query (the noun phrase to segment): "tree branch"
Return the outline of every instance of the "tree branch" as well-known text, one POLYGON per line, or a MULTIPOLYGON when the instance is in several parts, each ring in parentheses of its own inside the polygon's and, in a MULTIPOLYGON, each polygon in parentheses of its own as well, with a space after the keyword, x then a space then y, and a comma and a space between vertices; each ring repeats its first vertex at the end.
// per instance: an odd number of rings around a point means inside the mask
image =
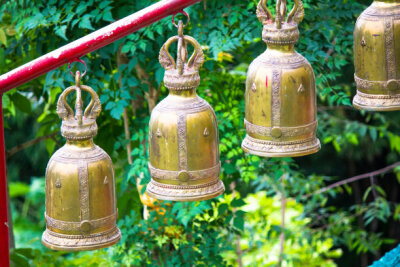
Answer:
POLYGON ((335 51, 334 48, 336 44, 336 37, 335 37, 332 42, 333 48, 330 48, 327 52, 325 59, 325 63, 327 63, 330 57, 333 53, 335 51))
POLYGON ((132 157, 131 155, 132 151, 131 146, 131 138, 130 134, 128 117, 127 108, 124 108, 123 113, 124 128, 126 141, 127 141, 126 147, 127 151, 127 156, 128 162, 131 166, 133 163, 132 157))
POLYGON ((397 162, 393 164, 381 169, 371 172, 355 176, 338 182, 332 184, 326 187, 322 188, 318 190, 313 193, 305 195, 304 198, 307 198, 313 196, 311 195, 322 193, 334 188, 350 183, 363 179, 369 178, 372 176, 376 176, 382 174, 384 174, 390 171, 398 166, 400 166, 400 162, 397 162))
MULTIPOLYGON (((243 252, 241 248, 240 242, 241 240, 240 235, 236 235, 235 241, 236 249, 236 253, 238 257, 237 259, 238 265, 240 267, 242 267, 243 266, 242 257, 243 252)), ((236 184, 233 180, 230 185, 230 188, 232 192, 232 198, 235 199, 237 191, 235 190, 236 186, 236 184)), ((233 207, 233 213, 236 213, 237 209, 238 208, 233 207)))
POLYGON ((18 145, 12 148, 6 152, 6 158, 8 158, 21 151, 27 148, 36 144, 40 143, 40 142, 50 138, 54 138, 58 133, 53 133, 48 135, 39 137, 37 138, 26 142, 18 145))
POLYGON ((349 106, 321 106, 317 107, 318 112, 319 111, 334 110, 349 110, 354 111, 355 109, 353 107, 349 106))
MULTIPOLYGON (((133 164, 131 153, 132 152, 131 145, 131 140, 129 127, 128 114, 126 106, 123 110, 123 118, 124 126, 125 138, 127 142, 126 146, 128 163, 131 165, 133 164)), ((122 65, 127 64, 129 60, 125 54, 121 52, 123 45, 124 44, 121 44, 117 53, 117 62, 118 68, 122 65)), ((122 72, 121 74, 118 81, 120 89, 121 87, 122 89, 122 72)))
POLYGON ((158 100, 159 92, 159 87, 157 90, 150 81, 150 77, 143 67, 142 68, 138 63, 135 67, 135 69, 139 78, 139 79, 143 81, 141 82, 147 84, 149 88, 149 92, 145 92, 145 97, 148 103, 149 109, 149 113, 151 113, 151 112, 156 105, 158 100))

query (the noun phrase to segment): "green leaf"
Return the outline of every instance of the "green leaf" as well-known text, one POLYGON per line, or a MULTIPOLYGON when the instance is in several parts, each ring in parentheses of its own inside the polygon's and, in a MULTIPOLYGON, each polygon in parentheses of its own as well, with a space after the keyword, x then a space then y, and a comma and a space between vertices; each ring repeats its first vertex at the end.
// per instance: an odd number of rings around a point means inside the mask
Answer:
POLYGON ((242 231, 244 231, 244 217, 240 216, 236 216, 238 217, 234 217, 233 222, 233 226, 238 229, 242 231))
POLYGON ((87 29, 94 30, 94 29, 91 24, 91 20, 90 22, 91 16, 88 14, 87 14, 82 17, 80 23, 79 21, 78 27, 82 29, 87 29))
POLYGON ((55 145, 56 145, 55 141, 51 139, 47 139, 45 142, 47 153, 48 151, 49 155, 52 155, 53 151, 54 153, 55 145))
POLYGON ((77 6, 76 13, 80 15, 81 14, 82 14, 86 11, 87 7, 88 6, 84 4, 80 4, 77 6))
POLYGON ((111 22, 115 21, 114 20, 112 16, 112 14, 109 10, 107 13, 106 11, 103 15, 103 20, 111 22))
POLYGON ((17 253, 14 252, 10 254, 10 260, 15 266, 22 267, 29 267, 30 265, 28 259, 27 259, 23 256, 17 253))
POLYGON ((1 27, 0 30, 0 43, 2 43, 6 48, 7 46, 7 38, 5 33, 3 29, 1 27))
POLYGON ((371 139, 374 141, 376 141, 377 137, 377 130, 374 128, 370 128, 369 132, 370 134, 371 139))
POLYGON ((130 76, 128 80, 128 85, 132 87, 138 86, 139 84, 138 80, 133 76, 130 76))
POLYGON ((15 106, 21 111, 29 114, 31 111, 31 104, 29 100, 24 96, 17 92, 9 96, 15 106))
POLYGON ((113 118, 118 120, 120 119, 124 109, 124 106, 120 104, 118 104, 111 110, 110 114, 113 118))
POLYGON ((243 199, 242 199, 238 198, 240 199, 235 199, 231 202, 231 206, 234 207, 240 207, 245 205, 246 204, 243 199))
POLYGON ((101 1, 99 5, 99 9, 103 9, 107 7, 109 5, 110 5, 111 2, 109 1, 101 1))
POLYGON ((55 32, 56 34, 57 35, 64 39, 64 40, 68 40, 66 36, 66 32, 67 26, 65 25, 62 26, 57 28, 55 32))
POLYGON ((227 211, 228 209, 228 205, 224 203, 218 206, 218 214, 221 215, 227 211))
POLYGON ((145 52, 147 44, 145 41, 142 41, 138 43, 139 48, 144 52, 145 52))
POLYGON ((158 68, 155 73, 156 80, 158 85, 160 85, 161 81, 162 82, 164 75, 165 70, 162 68, 158 68))
POLYGON ((2 105, 3 103, 3 108, 9 108, 9 106, 11 103, 11 101, 8 94, 4 94, 2 97, 2 102, 3 100, 2 105))
POLYGON ((126 42, 128 43, 124 44, 121 50, 121 53, 128 53, 130 51, 131 47, 133 44, 132 42, 126 42))
POLYGON ((11 182, 9 185, 9 192, 10 198, 13 198, 26 195, 29 191, 30 189, 29 185, 26 184, 22 182, 11 182))
POLYGON ((116 105, 116 103, 112 101, 108 101, 105 107, 105 110, 109 110, 113 109, 116 105))

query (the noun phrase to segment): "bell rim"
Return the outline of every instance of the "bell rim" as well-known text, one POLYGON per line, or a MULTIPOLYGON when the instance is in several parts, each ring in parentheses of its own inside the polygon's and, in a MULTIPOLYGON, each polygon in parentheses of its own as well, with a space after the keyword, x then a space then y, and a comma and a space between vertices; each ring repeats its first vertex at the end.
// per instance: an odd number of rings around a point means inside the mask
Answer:
MULTIPOLYGON (((305 156, 317 153, 321 149, 321 145, 319 139, 315 137, 312 141, 316 144, 306 149, 292 150, 294 151, 286 152, 274 152, 271 150, 267 151, 263 151, 251 149, 245 146, 244 141, 245 141, 247 137, 243 140, 241 147, 243 151, 252 155, 254 155, 264 157, 273 157, 277 158, 290 157, 298 157, 305 156)), ((251 142, 253 141, 248 141, 251 142)))
MULTIPOLYGON (((219 187, 219 189, 209 194, 205 195, 188 196, 182 195, 178 195, 178 194, 173 196, 165 195, 150 191, 146 188, 146 194, 150 197, 154 198, 158 200, 171 201, 185 202, 200 201, 211 199, 212 199, 221 195, 225 192, 225 187, 222 181, 218 178, 217 184, 219 187)), ((177 189, 176 193, 180 192, 177 189)))
POLYGON ((365 105, 358 103, 353 99, 353 107, 358 110, 373 111, 383 112, 392 111, 396 111, 400 110, 400 100, 399 103, 396 105, 378 106, 365 105))
MULTIPOLYGON (((116 244, 121 240, 122 236, 120 229, 116 226, 115 231, 116 233, 110 238, 105 241, 98 244, 92 245, 85 245, 81 244, 79 245, 69 246, 52 243, 49 242, 45 240, 45 236, 47 235, 51 235, 52 230, 46 229, 42 235, 41 242, 44 246, 48 248, 53 250, 64 251, 87 251, 100 249, 105 248, 112 246, 116 244)), ((71 238, 70 239, 71 235, 65 235, 70 237, 68 239, 76 240, 78 241, 83 239, 81 235, 76 235, 76 238, 71 238)), ((52 238, 58 239, 62 240, 63 238, 62 237, 52 236, 52 238)), ((105 235, 108 233, 106 232, 103 234, 105 235)))

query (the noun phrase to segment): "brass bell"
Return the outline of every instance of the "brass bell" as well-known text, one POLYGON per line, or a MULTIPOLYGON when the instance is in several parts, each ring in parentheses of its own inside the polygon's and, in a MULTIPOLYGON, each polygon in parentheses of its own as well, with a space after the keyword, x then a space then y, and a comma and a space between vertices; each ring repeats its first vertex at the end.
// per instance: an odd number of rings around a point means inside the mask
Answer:
POLYGON ((353 107, 364 110, 381 111, 400 110, 400 0, 382 0, 380 1, 375 1, 360 15, 355 26, 354 35, 354 48, 355 80, 357 87, 357 93, 353 100, 353 107))
POLYGON ((118 242, 121 238, 121 233, 116 224, 117 216, 114 170, 111 159, 107 153, 93 143, 93 138, 97 133, 96 119, 101 111, 101 104, 98 96, 92 88, 80 84, 80 73, 76 72, 76 85, 68 88, 60 95, 57 106, 57 113, 62 120, 61 133, 67 140, 65 145, 54 153, 47 166, 45 187, 46 195, 46 208, 45 215, 46 229, 42 237, 42 242, 46 247, 57 250, 92 250, 110 246, 118 242), (82 104, 81 90, 90 93, 91 101, 83 113, 82 104), (67 97, 72 92, 76 92, 75 113, 67 102, 67 97))
POLYGON ((245 125, 247 134, 242 143, 242 149, 246 152, 256 155, 268 157, 286 157, 301 156, 317 152, 320 148, 320 143, 316 136, 317 123, 316 112, 316 88, 314 72, 308 61, 294 50, 294 45, 299 39, 298 25, 304 17, 304 9, 301 0, 295 0, 293 8, 286 18, 286 1, 277 1, 275 20, 266 5, 267 0, 261 0, 257 7, 257 17, 263 25, 262 39, 267 45, 267 50, 259 56, 250 64, 247 75, 245 98, 245 125))
POLYGON ((162 200, 185 201, 195 201, 209 199, 224 193, 224 185, 219 178, 221 166, 219 158, 219 147, 218 129, 216 116, 211 106, 196 94, 196 88, 200 83, 199 69, 204 61, 204 55, 198 42, 193 38, 182 34, 183 22, 179 21, 179 35, 172 37, 162 46, 159 57, 160 64, 165 68, 164 83, 169 90, 169 95, 153 109, 149 124, 149 155, 150 159, 149 166, 151 180, 147 187, 147 194, 151 197, 162 200), (169 53, 169 47, 174 41, 178 43, 177 63, 169 53), (195 48, 191 57, 187 61, 187 46, 188 42, 195 48))

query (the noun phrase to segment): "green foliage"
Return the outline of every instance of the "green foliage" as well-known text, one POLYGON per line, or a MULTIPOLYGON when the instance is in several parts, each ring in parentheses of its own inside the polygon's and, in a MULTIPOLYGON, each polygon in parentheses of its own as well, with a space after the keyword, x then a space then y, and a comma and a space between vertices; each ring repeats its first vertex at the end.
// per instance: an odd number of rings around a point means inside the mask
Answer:
POLYGON ((143 266, 224 266, 224 261, 220 253, 230 248, 226 244, 226 235, 221 234, 224 226, 228 227, 222 223, 223 219, 218 216, 216 209, 210 210, 211 206, 209 201, 194 203, 177 203, 172 206, 168 203, 162 207, 167 211, 163 214, 151 211, 148 220, 139 220, 139 217, 133 212, 118 222, 123 233, 123 241, 116 248, 115 256, 117 261, 122 265, 143 266))
MULTIPOLYGON (((244 266, 275 266, 279 263, 280 235, 282 233, 281 222, 281 205, 279 197, 267 197, 265 191, 260 191, 255 194, 251 194, 246 197, 246 205, 241 208, 245 213, 246 230, 240 238, 240 246, 242 251, 246 251, 242 259, 244 266)), ((283 255, 285 266, 336 266, 332 259, 342 256, 340 249, 332 250, 334 243, 332 239, 321 239, 316 235, 310 235, 306 226, 310 223, 310 218, 306 218, 302 217, 303 209, 301 205, 296 203, 294 199, 287 199, 286 206, 286 224, 284 229, 285 237, 285 254, 283 255)), ((227 256, 231 264, 235 264, 238 255, 229 250, 227 256)))
MULTIPOLYGON (((218 118, 222 169, 221 177, 226 187, 225 195, 217 199, 195 203, 163 203, 161 213, 151 210, 149 219, 143 220, 137 183, 146 184, 150 178, 148 170, 148 134, 149 110, 168 93, 162 82, 164 71, 158 61, 158 51, 167 38, 177 33, 168 17, 82 58, 88 64, 88 74, 83 79, 83 83, 93 87, 100 96, 103 111, 98 120, 99 134, 94 141, 112 157, 116 170, 119 218, 123 239, 114 247, 93 252, 66 253, 49 251, 40 244, 41 233, 44 229, 44 177, 45 165, 49 157, 64 142, 59 135, 7 159, 16 246, 12 253, 12 260, 16 266, 216 266, 237 265, 240 260, 247 266, 266 266, 276 264, 279 259, 279 235, 285 231, 285 250, 282 256, 283 266, 335 266, 341 259, 353 258, 344 266, 359 265, 355 258, 366 253, 370 256, 385 251, 396 238, 385 230, 400 222, 400 206, 396 197, 397 177, 387 175, 383 184, 381 176, 314 194, 335 181, 383 167, 399 160, 400 146, 398 114, 359 112, 351 109, 351 98, 354 93, 352 58, 352 34, 354 22, 368 1, 304 0, 306 16, 300 27, 301 37, 296 49, 310 61, 316 75, 318 102, 318 132, 323 148, 317 155, 296 159, 266 159, 244 154, 240 146, 244 136, 244 85, 248 64, 266 49, 261 37, 261 26, 255 15, 257 1, 212 1, 208 0, 187 8, 192 20, 185 33, 196 38, 204 49, 206 61, 200 73, 202 80, 197 93, 212 105, 218 118), (283 193, 287 198, 285 230, 280 227, 280 197, 283 193), (125 138, 124 117, 129 123, 130 141, 125 138), (132 165, 128 163, 127 144, 131 146, 132 165)), ((155 1, 91 0, 83 2, 60 0, 10 1, 0 6, 0 64, 0 72, 4 73, 153 3, 155 1)), ((6 117, 7 150, 28 140, 59 132, 60 121, 56 113, 56 101, 60 93, 74 82, 65 66, 3 95, 4 112, 6 117)), ((74 64, 73 69, 81 69, 81 64, 74 64)))

